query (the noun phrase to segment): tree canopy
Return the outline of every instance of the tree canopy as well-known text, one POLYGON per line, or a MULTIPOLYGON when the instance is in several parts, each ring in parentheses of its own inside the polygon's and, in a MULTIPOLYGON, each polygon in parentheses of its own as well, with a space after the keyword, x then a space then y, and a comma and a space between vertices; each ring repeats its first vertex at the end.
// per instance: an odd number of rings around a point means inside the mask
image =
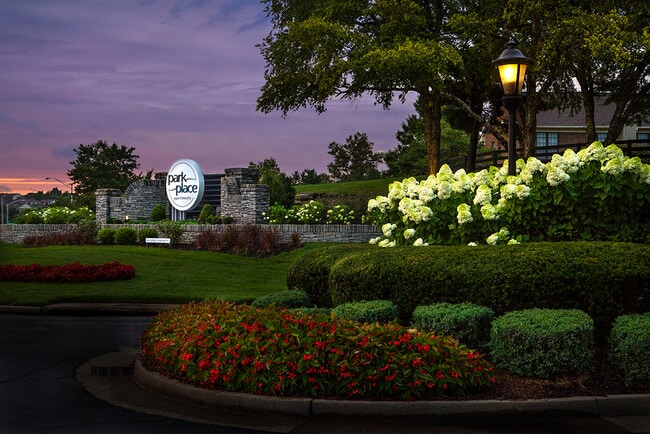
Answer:
POLYGON ((650 4, 644 0, 631 0, 623 3, 607 0, 595 3, 582 0, 508 0, 501 2, 470 0, 358 0, 324 0, 316 2, 297 0, 262 0, 273 27, 259 47, 266 62, 265 81, 257 101, 257 109, 266 113, 279 109, 286 117, 288 112, 309 106, 322 113, 332 98, 353 99, 369 94, 378 104, 387 109, 396 99, 404 102, 408 92, 415 93, 420 107, 429 173, 435 173, 441 162, 441 125, 443 105, 453 103, 464 111, 466 118, 463 128, 470 136, 470 161, 477 150, 479 132, 489 130, 506 143, 497 121, 501 108, 501 94, 496 71, 490 66, 513 34, 519 42, 518 46, 533 62, 527 73, 524 99, 516 115, 525 157, 535 152, 536 115, 541 109, 575 110, 585 107, 588 140, 594 137, 593 109, 594 99, 603 93, 616 108, 606 142, 614 140, 626 124, 650 113, 650 4))
POLYGON ((331 179, 338 182, 356 181, 380 178, 380 173, 377 167, 378 163, 382 161, 382 155, 373 151, 374 144, 368 140, 367 134, 358 132, 347 138, 345 144, 340 144, 336 142, 331 142, 328 146, 328 154, 332 155, 334 159, 332 163, 328 164, 328 170, 331 179))
POLYGON ((124 190, 133 182, 142 177, 134 171, 140 167, 138 162, 139 156, 135 153, 135 148, 115 144, 109 145, 105 140, 99 140, 94 143, 86 145, 80 144, 74 151, 78 158, 69 163, 74 167, 66 173, 74 185, 75 194, 94 194, 97 189, 104 188, 113 188, 124 190))

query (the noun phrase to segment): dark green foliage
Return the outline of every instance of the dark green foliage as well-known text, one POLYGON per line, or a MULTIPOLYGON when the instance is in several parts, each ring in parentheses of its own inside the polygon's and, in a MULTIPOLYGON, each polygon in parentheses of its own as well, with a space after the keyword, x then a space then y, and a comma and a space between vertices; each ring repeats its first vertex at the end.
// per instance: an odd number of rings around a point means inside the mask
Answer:
POLYGON ((355 252, 363 251, 367 250, 370 246, 355 244, 342 244, 335 245, 327 249, 320 249, 316 252, 308 251, 297 259, 291 266, 287 275, 287 286, 292 289, 300 289, 305 291, 316 305, 320 307, 333 307, 332 298, 329 289, 329 277, 331 267, 339 260, 355 252))
POLYGON ((157 224, 158 231, 163 234, 170 239, 172 245, 176 245, 180 243, 183 235, 185 231, 180 223, 173 221, 165 221, 157 224))
POLYGON ((650 298, 648 286, 650 279, 650 246, 642 244, 599 242, 557 242, 474 247, 460 246, 400 247, 384 249, 373 246, 338 246, 313 252, 307 252, 295 262, 289 272, 287 281, 290 288, 304 289, 318 306, 331 306, 347 302, 374 299, 392 300, 398 307, 401 321, 410 322, 413 310, 418 306, 442 302, 455 303, 467 302, 492 308, 497 316, 510 311, 533 308, 578 309, 585 311, 594 319, 599 337, 606 336, 615 318, 624 313, 638 313, 650 310, 650 298))
POLYGON ((423 306, 417 306, 413 313, 412 322, 413 327, 427 331, 433 331, 439 334, 452 335, 463 344, 471 348, 483 349, 489 340, 489 334, 494 313, 492 309, 468 303, 454 304, 442 303, 423 306))
POLYGON ((304 291, 292 290, 283 291, 269 294, 256 299, 252 304, 253 307, 264 308, 273 305, 286 308, 300 308, 313 306, 309 299, 308 295, 304 291))
POLYGON ((166 213, 165 206, 162 204, 156 204, 152 209, 150 217, 151 221, 156 222, 163 220, 166 218, 166 213))
POLYGON ((617 318, 613 325, 609 341, 610 349, 610 358, 613 364, 623 372, 625 380, 628 384, 650 384, 650 311, 643 314, 631 315, 625 315, 617 318))
POLYGON ((115 243, 115 233, 116 233, 115 229, 111 228, 104 228, 98 231, 97 237, 100 243, 104 245, 111 245, 115 243))
POLYGON ((138 243, 142 245, 146 244, 146 238, 154 238, 158 237, 158 233, 156 229, 152 228, 144 228, 138 231, 138 243))
POLYGON ((128 227, 119 227, 115 232, 115 243, 119 245, 133 245, 137 244, 138 237, 135 229, 128 227))
POLYGON ((80 244, 94 244, 98 232, 97 225, 95 220, 82 220, 76 224, 74 231, 78 238, 80 244))
POLYGON ((304 313, 310 315, 323 315, 330 316, 332 311, 333 310, 329 308, 311 307, 298 307, 300 308, 295 308, 289 309, 290 311, 295 312, 304 313))
POLYGON ((336 316, 344 319, 364 323, 372 323, 387 324, 397 319, 397 308, 391 301, 383 300, 374 300, 370 301, 365 301, 346 303, 337 306, 332 310, 336 316))
POLYGON ((215 213, 214 208, 209 204, 205 204, 202 209, 199 215, 198 219, 199 223, 207 223, 212 224, 215 213))
POLYGON ((584 312, 577 310, 531 309, 527 310, 511 312, 493 321, 490 340, 491 356, 494 363, 514 374, 526 377, 551 378, 556 376, 577 375, 589 372, 593 369, 594 357, 594 327, 592 319, 584 312))
POLYGON ((139 168, 138 157, 135 153, 135 148, 115 144, 109 145, 105 140, 98 140, 97 142, 87 145, 80 144, 74 151, 77 158, 69 163, 74 167, 66 173, 75 187, 75 192, 79 194, 94 194, 97 189, 104 188, 116 188, 124 191, 131 183, 140 177, 134 173, 139 168))

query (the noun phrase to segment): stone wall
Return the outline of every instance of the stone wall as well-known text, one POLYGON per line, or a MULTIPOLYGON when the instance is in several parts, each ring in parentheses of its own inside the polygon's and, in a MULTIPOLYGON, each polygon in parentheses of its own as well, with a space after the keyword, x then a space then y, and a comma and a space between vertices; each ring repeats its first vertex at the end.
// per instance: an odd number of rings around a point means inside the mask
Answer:
MULTIPOLYGON (((278 231, 282 240, 288 242, 293 234, 298 234, 303 242, 365 243, 372 238, 380 235, 380 231, 370 225, 259 225, 262 229, 272 228, 278 231)), ((36 235, 74 230, 75 225, 22 225, 13 224, 9 225, 0 225, 0 242, 7 243, 20 243, 27 235, 36 235)), ((183 243, 192 243, 201 232, 206 230, 223 231, 230 225, 183 225, 185 231, 183 237, 183 243)), ((152 228, 156 229, 156 225, 137 225, 133 224, 125 225, 115 225, 101 224, 99 228, 108 227, 117 229, 122 226, 128 226, 138 231, 144 228, 152 228)))
POLYGON ((96 220, 98 224, 106 223, 110 217, 124 221, 128 219, 134 220, 139 219, 149 220, 153 207, 157 204, 162 204, 169 208, 165 190, 164 191, 165 180, 138 180, 130 185, 122 196, 120 190, 114 189, 101 189, 96 191, 96 220))
POLYGON ((221 192, 221 216, 226 217, 232 217, 236 223, 263 223, 263 213, 269 209, 270 193, 268 185, 258 184, 259 177, 259 173, 258 169, 238 168, 225 169, 225 175, 222 179, 221 192))
MULTIPOLYGON (((171 207, 165 191, 165 178, 154 180, 139 180, 130 185, 122 196, 121 191, 114 189, 101 189, 96 191, 96 220, 98 224, 105 224, 112 218, 123 221, 140 219, 149 220, 153 207, 157 204, 165 204, 167 217, 171 216, 171 207)), ((269 186, 257 184, 260 172, 256 169, 234 168, 225 170, 226 174, 221 179, 221 204, 220 215, 226 217, 232 217, 236 223, 263 223, 262 213, 269 208, 269 186)))

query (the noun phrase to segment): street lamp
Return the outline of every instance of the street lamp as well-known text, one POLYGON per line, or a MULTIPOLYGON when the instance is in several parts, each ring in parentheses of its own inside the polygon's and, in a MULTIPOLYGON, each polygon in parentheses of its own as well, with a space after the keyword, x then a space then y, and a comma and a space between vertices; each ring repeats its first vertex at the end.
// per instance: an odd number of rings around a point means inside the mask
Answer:
POLYGON ((516 142, 515 138, 516 120, 516 109, 519 102, 522 98, 521 94, 527 67, 532 61, 532 60, 524 56, 520 50, 515 48, 516 42, 512 36, 508 43, 508 48, 503 51, 497 60, 492 61, 492 64, 498 68, 500 79, 504 94, 502 100, 505 107, 508 111, 508 175, 516 175, 516 142))
POLYGON ((72 207, 73 201, 73 184, 71 183, 69 184, 57 178, 45 177, 46 180, 53 180, 57 181, 65 186, 70 188, 70 204, 72 207))

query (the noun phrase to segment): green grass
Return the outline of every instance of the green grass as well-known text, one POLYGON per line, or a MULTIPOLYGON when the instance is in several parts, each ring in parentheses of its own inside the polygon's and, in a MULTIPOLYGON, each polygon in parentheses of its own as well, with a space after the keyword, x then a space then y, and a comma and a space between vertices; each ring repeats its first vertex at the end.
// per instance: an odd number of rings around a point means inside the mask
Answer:
MULTIPOLYGON (((350 194, 362 196, 366 196, 369 198, 373 198, 379 195, 388 195, 388 185, 397 180, 402 181, 402 178, 387 178, 382 179, 363 181, 358 181, 339 183, 316 184, 296 185, 296 194, 313 193, 324 194, 350 194)), ((417 177, 424 179, 425 177, 417 177)))
POLYGON ((35 248, 27 248, 14 244, 0 244, 0 264, 63 264, 77 262, 84 264, 97 264, 116 261, 136 267, 136 278, 125 281, 71 284, 0 282, 0 305, 44 306, 52 303, 77 301, 90 302, 138 302, 183 303, 195 300, 220 299, 234 301, 248 301, 270 293, 287 289, 286 282, 287 270, 301 250, 318 248, 319 244, 310 244, 302 249, 268 258, 250 258, 211 252, 178 250, 129 246, 54 246, 35 248))

